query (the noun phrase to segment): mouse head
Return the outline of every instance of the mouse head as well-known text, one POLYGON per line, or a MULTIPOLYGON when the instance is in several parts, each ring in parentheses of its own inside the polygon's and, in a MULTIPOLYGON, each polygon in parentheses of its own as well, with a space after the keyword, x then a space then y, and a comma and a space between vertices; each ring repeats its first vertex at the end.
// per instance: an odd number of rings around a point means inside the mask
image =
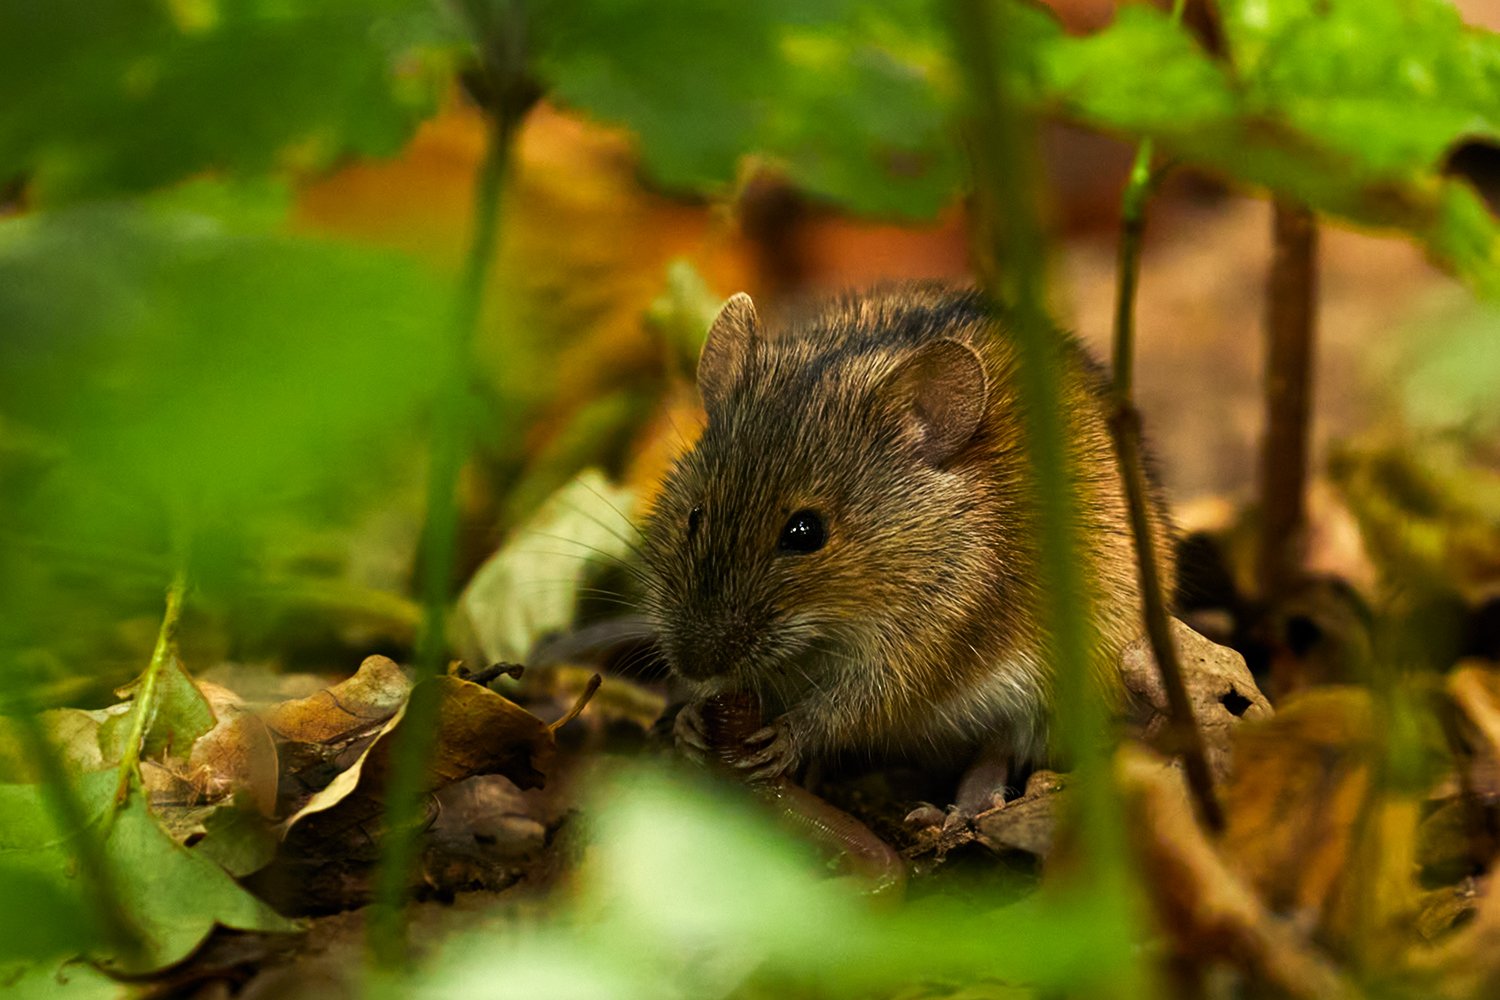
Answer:
POLYGON ((648 614, 653 618, 666 656, 679 675, 699 681, 720 676, 774 695, 826 684, 833 672, 886 661, 892 645, 919 639, 945 607, 966 600, 963 594, 984 566, 988 439, 984 419, 993 394, 985 359, 968 338, 933 335, 952 324, 903 298, 847 300, 767 337, 748 295, 731 297, 712 326, 700 358, 698 380, 709 420, 699 443, 672 468, 647 526, 648 614))

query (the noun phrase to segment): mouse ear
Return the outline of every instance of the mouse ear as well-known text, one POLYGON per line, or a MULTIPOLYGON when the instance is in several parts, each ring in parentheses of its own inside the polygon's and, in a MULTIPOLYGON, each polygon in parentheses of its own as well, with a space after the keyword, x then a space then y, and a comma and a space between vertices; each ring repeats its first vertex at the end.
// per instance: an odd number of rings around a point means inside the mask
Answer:
POLYGON ((891 378, 891 386, 904 409, 904 418, 914 430, 922 457, 934 466, 942 466, 971 439, 979 427, 988 402, 988 377, 982 357, 975 347, 957 340, 944 338, 926 344, 901 364, 891 378))
POLYGON ((700 355, 697 371, 697 380, 705 405, 716 405, 742 376, 759 335, 759 322, 754 304, 749 295, 741 292, 728 299, 711 325, 700 355))

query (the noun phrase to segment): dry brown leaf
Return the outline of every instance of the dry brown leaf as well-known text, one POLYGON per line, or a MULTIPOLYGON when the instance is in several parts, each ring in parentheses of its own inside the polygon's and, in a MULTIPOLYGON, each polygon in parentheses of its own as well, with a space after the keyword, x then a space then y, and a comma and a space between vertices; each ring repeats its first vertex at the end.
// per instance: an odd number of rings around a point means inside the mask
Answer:
POLYGON ((1129 827, 1146 873, 1144 883, 1176 947, 1197 962, 1219 957, 1236 963, 1288 996, 1327 999, 1360 995, 1328 958, 1287 922, 1270 912, 1252 887, 1206 838, 1198 824, 1180 769, 1139 748, 1125 747, 1116 755, 1116 774, 1128 806, 1129 827))
MULTIPOLYGON (((1209 765, 1218 779, 1223 780, 1230 768, 1232 736, 1242 721, 1269 718, 1273 710, 1254 682, 1242 656, 1233 649, 1213 643, 1174 618, 1169 624, 1194 714, 1202 736, 1209 765)), ((1140 727, 1142 738, 1149 743, 1157 742, 1170 731, 1172 710, 1148 639, 1143 637, 1126 648, 1121 659, 1121 675, 1132 702, 1132 722, 1140 727)))
POLYGON ((1371 781, 1371 703, 1367 692, 1350 688, 1321 688, 1290 701, 1274 718, 1241 728, 1234 741, 1235 768, 1224 797, 1228 819, 1222 846, 1234 869, 1258 891, 1271 909, 1314 925, 1321 923, 1351 854, 1355 824, 1364 808, 1371 781))
POLYGON ((327 744, 365 732, 389 719, 405 702, 411 688, 411 681, 395 662, 383 656, 370 656, 365 659, 353 676, 327 689, 304 698, 283 702, 266 710, 261 716, 269 728, 281 740, 313 744, 327 744))
MULTIPOLYGON (((431 791, 476 774, 502 774, 520 788, 539 787, 556 745, 550 728, 541 720, 488 688, 452 677, 440 677, 428 682, 440 688, 441 708, 434 753, 428 770, 427 787, 431 791)), ((296 835, 299 842, 337 840, 356 828, 362 838, 371 835, 367 825, 379 816, 383 808, 383 794, 389 774, 391 749, 405 716, 405 706, 387 722, 356 762, 287 819, 282 828, 284 840, 296 835)))

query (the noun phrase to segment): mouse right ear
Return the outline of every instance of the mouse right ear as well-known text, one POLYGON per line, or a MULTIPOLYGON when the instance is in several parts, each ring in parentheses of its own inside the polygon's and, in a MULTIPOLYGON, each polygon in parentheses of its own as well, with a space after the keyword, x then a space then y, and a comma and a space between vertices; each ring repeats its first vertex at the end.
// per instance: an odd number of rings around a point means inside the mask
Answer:
POLYGON ((942 467, 974 436, 983 418, 988 403, 989 381, 983 359, 974 345, 943 337, 925 344, 902 363, 891 377, 892 387, 904 411, 904 418, 913 431, 920 454, 932 465, 942 467))
POLYGON ((711 325, 699 359, 696 379, 706 407, 716 405, 743 375, 759 335, 759 322, 755 307, 749 295, 741 292, 728 299, 711 325))

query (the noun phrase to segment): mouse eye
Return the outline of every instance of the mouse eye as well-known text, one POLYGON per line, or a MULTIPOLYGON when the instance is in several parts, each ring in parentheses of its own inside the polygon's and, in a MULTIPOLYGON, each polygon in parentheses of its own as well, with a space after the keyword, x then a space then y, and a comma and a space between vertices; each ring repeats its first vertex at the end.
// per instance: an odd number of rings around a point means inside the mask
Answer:
POLYGON ((692 508, 688 516, 687 524, 689 537, 695 536, 699 528, 702 516, 702 506, 699 505, 692 508))
POLYGON ((813 510, 805 509, 793 513, 782 530, 777 546, 780 551, 801 554, 811 553, 821 548, 826 542, 827 532, 821 516, 813 510))

